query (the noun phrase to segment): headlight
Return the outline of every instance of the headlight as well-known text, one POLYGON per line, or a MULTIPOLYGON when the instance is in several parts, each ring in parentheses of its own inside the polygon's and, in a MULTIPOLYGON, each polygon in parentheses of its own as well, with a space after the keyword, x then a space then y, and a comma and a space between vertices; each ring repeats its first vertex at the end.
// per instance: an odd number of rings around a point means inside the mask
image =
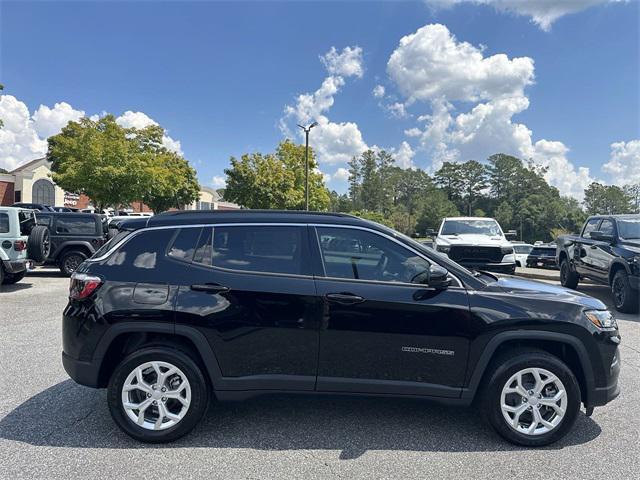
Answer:
POLYGON ((617 329, 618 327, 617 323, 615 318, 611 312, 607 310, 588 310, 584 312, 587 318, 597 327, 601 329, 617 329))
POLYGON ((439 252, 447 254, 450 252, 450 246, 446 246, 440 245, 436 247, 436 250, 439 252))
POLYGON ((501 247, 501 250, 502 254, 513 254, 514 252, 514 251, 513 247, 509 246, 510 247, 501 247))

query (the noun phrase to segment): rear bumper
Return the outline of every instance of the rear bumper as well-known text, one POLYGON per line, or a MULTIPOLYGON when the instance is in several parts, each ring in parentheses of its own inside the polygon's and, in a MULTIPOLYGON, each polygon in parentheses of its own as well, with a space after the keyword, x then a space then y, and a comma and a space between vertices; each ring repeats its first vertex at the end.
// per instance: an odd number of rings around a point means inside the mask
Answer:
POLYGON ((12 274, 19 273, 29 270, 33 268, 33 261, 26 259, 21 259, 17 260, 3 260, 2 262, 5 272, 12 274))
POLYGON ((93 388, 99 388, 99 362, 86 362, 77 360, 62 352, 62 363, 64 368, 67 373, 76 383, 93 388))
POLYGON ((557 265, 555 257, 533 257, 529 256, 526 262, 527 266, 537 266, 538 262, 544 266, 552 267, 556 267, 557 265))

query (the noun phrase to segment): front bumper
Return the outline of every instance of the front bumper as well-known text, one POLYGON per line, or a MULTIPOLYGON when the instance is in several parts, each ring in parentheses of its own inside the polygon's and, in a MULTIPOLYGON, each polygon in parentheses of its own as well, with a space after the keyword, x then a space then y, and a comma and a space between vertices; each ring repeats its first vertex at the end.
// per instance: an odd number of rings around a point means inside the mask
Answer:
POLYGON ((26 259, 20 259, 18 260, 4 260, 2 261, 5 272, 12 274, 20 273, 24 271, 30 271, 33 267, 33 261, 26 259))
POLYGON ((636 290, 640 290, 640 276, 638 275, 629 275, 628 278, 629 283, 632 289, 636 290))
POLYGON ((515 262, 505 263, 493 263, 471 262, 462 261, 457 263, 469 269, 477 270, 481 270, 499 273, 504 273, 511 274, 515 272, 516 265, 515 262))
POLYGON ((612 363, 609 369, 609 373, 607 385, 603 387, 596 387, 591 393, 588 398, 588 406, 593 407, 605 405, 616 398, 620 392, 620 388, 618 380, 621 364, 620 353, 619 348, 616 348, 612 363))

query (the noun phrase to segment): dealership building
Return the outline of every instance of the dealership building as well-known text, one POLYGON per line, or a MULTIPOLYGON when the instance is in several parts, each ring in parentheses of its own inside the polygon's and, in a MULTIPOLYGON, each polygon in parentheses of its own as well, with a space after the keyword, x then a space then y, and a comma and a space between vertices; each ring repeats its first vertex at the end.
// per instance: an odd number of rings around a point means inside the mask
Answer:
MULTIPOLYGON (((52 181, 51 174, 51 163, 44 158, 39 158, 22 165, 6 174, 0 173, 0 205, 9 206, 17 202, 44 204, 54 206, 63 206, 84 209, 93 207, 90 198, 85 195, 66 192, 52 181)), ((188 210, 227 210, 241 208, 234 203, 222 201, 219 195, 214 189, 207 187, 201 187, 199 200, 184 208, 188 210)), ((149 208, 141 202, 133 202, 128 210, 135 212, 149 212, 149 208)))

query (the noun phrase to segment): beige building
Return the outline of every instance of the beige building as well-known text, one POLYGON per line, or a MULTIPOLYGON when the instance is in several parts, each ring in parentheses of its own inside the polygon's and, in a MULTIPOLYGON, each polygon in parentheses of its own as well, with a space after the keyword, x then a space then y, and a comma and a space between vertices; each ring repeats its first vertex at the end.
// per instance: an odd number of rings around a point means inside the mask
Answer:
POLYGON ((240 209, 239 205, 229 202, 222 201, 219 194, 213 189, 209 187, 201 187, 200 196, 199 200, 186 208, 188 210, 231 210, 240 209))

